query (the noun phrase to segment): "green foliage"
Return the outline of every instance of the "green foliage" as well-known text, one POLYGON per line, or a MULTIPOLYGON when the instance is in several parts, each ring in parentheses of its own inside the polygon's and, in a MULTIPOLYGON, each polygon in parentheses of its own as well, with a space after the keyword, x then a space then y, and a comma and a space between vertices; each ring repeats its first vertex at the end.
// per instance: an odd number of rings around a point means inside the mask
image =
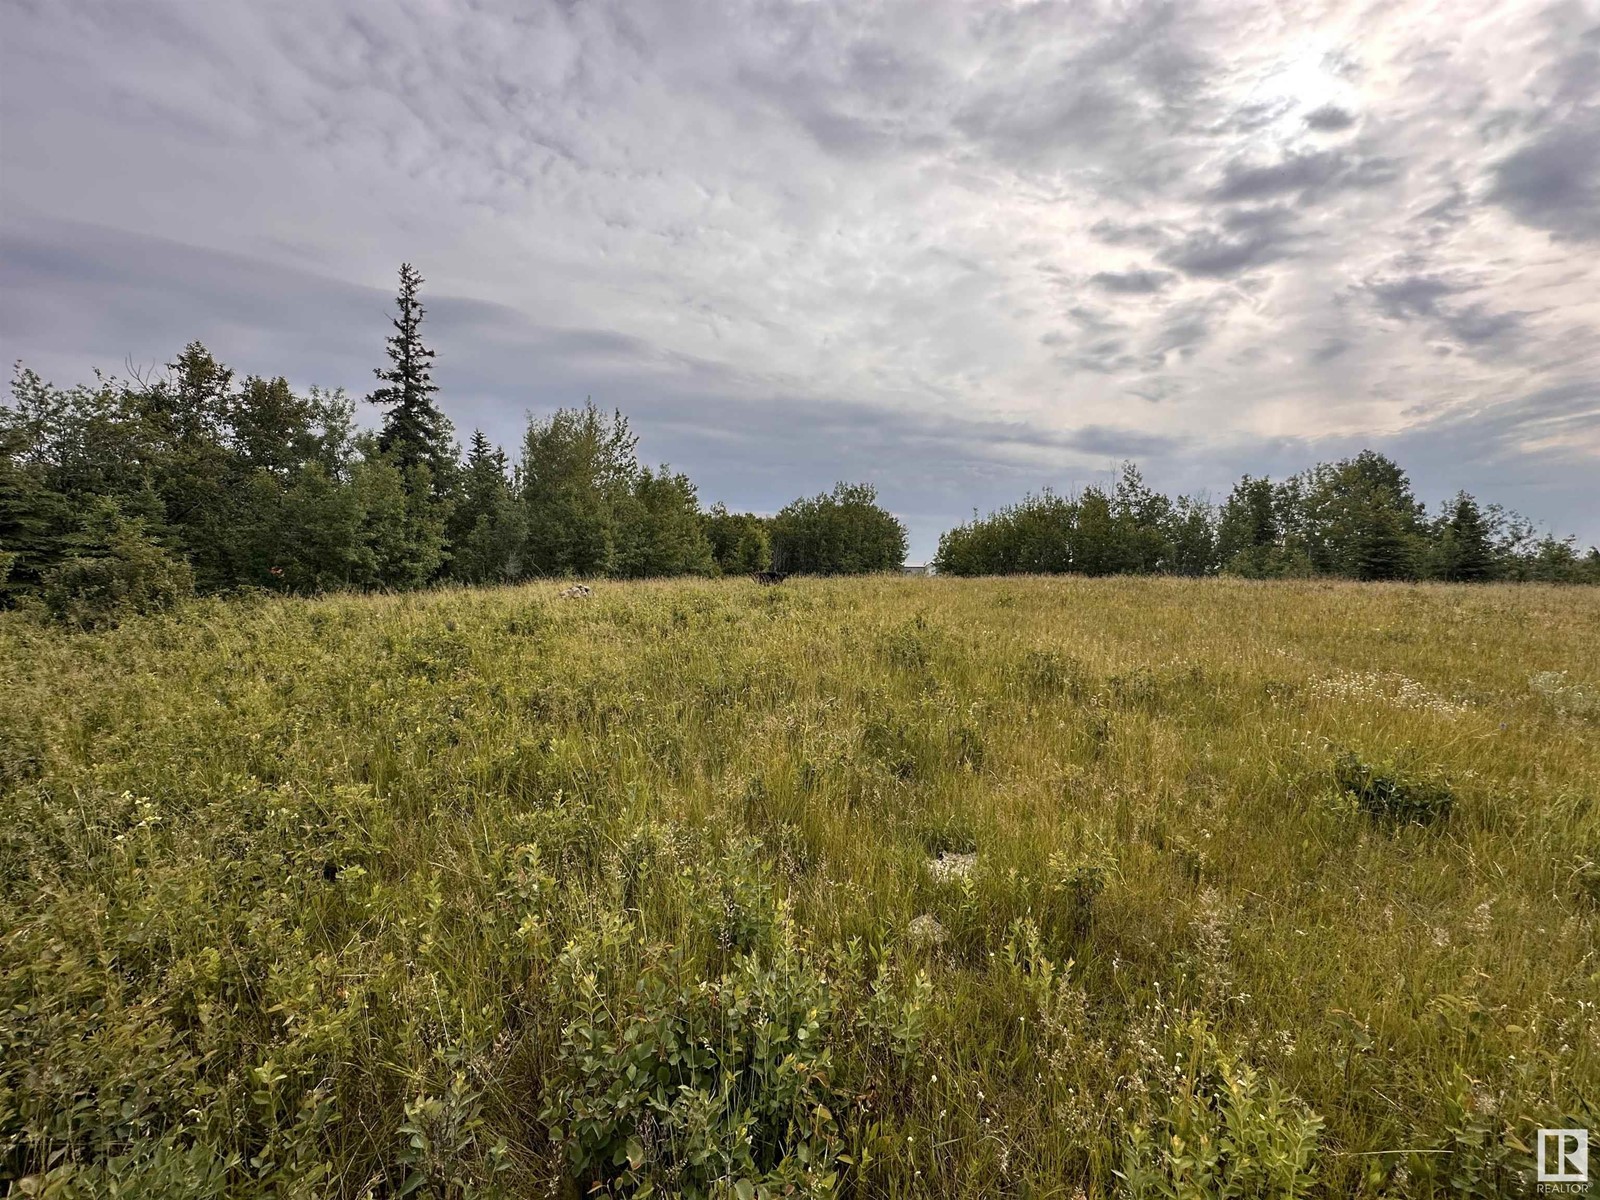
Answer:
POLYGON ((526 568, 531 574, 591 576, 609 574, 614 564, 617 507, 631 494, 637 473, 636 440, 620 411, 607 418, 590 401, 581 409, 560 409, 548 418, 530 423, 524 443, 522 465, 522 501, 527 531, 526 568))
POLYGON ((1600 548, 1580 558, 1573 539, 1535 538, 1528 522, 1495 506, 1480 508, 1471 496, 1461 492, 1435 521, 1425 523, 1406 474, 1391 460, 1370 450, 1336 464, 1322 464, 1280 483, 1244 475, 1218 510, 1199 498, 1181 497, 1175 502, 1149 488, 1132 463, 1125 463, 1111 492, 1093 485, 1069 501, 1047 491, 945 532, 934 563, 940 573, 958 575, 1037 573, 1206 575, 1219 571, 1255 580, 1329 575, 1368 580, 1433 578, 1465 582, 1519 578, 1557 583, 1600 583, 1600 548))
POLYGON ((479 584, 509 582, 520 578, 526 530, 524 510, 516 500, 505 451, 491 445, 480 429, 474 431, 458 482, 458 488, 448 526, 452 576, 460 581, 479 584))
MULTIPOLYGON (((510 583, 532 576, 649 576, 755 572, 772 565, 770 523, 753 515, 701 514, 694 484, 682 473, 641 468, 627 420, 587 405, 531 420, 517 465, 476 430, 463 463, 456 465, 447 424, 434 406, 430 351, 420 343, 419 277, 405 267, 389 369, 372 398, 389 409, 380 435, 353 435, 351 402, 338 392, 296 393, 283 378, 236 377, 197 342, 186 347, 161 376, 62 391, 19 369, 10 406, 0 408, 0 545, 11 558, 0 596, 8 605, 39 592, 44 575, 73 553, 79 514, 104 499, 143 524, 148 537, 188 563, 200 593, 249 588, 305 593, 344 588, 408 590, 449 578, 471 584, 510 583)), ((846 569, 881 569, 903 559, 902 527, 871 503, 871 489, 842 490, 824 506, 828 552, 846 569)))
POLYGON ((906 526, 877 504, 875 489, 869 484, 840 483, 829 493, 796 500, 780 511, 770 525, 772 566, 781 571, 805 574, 844 575, 899 570, 904 564, 907 545, 906 526))
POLYGON ((1063 907, 1066 925, 1074 933, 1080 936, 1088 931, 1096 903, 1116 869, 1116 863, 1105 855, 1089 856, 1057 853, 1049 862, 1050 886, 1063 907))
POLYGON ((353 568, 355 582, 364 587, 403 589, 418 587, 432 579, 444 561, 449 501, 436 498, 427 466, 418 463, 404 468, 385 453, 372 453, 351 470, 351 487, 361 518, 359 545, 353 568))
POLYGON ((68 557, 43 575, 41 594, 45 608, 56 621, 81 629, 107 628, 132 615, 146 615, 170 609, 193 594, 193 578, 189 567, 147 536, 143 520, 124 517, 114 502, 105 499, 84 515, 78 535, 71 541, 68 557))
POLYGON ((767 522, 753 513, 733 514, 719 501, 702 517, 706 536, 716 568, 721 574, 748 574, 770 569, 772 564, 771 542, 767 522))
POLYGON ((727 971, 711 981, 696 980, 681 959, 669 958, 644 970, 628 996, 618 994, 615 977, 605 970, 606 946, 574 942, 563 952, 558 968, 558 993, 574 1012, 563 1027, 550 1101, 544 1115, 580 1180, 634 1195, 775 1195, 830 1196, 838 1193, 845 1142, 835 1110, 844 1114, 850 1098, 833 1084, 835 1049, 846 1031, 829 981, 799 943, 791 923, 780 920, 774 938, 736 955, 727 971))
POLYGON ((1313 1194, 1317 1184, 1317 1149, 1323 1121, 1284 1089, 1223 1046, 1212 1032, 1195 1023, 1185 1030, 1179 1048, 1179 1066, 1171 1093, 1155 1099, 1149 1123, 1131 1126, 1121 1175, 1130 1198, 1161 1197, 1170 1200, 1293 1200, 1313 1194))
POLYGON ((1134 463, 1123 463, 1112 492, 1092 485, 1070 500, 1046 492, 945 533, 933 564, 940 573, 959 575, 1074 572, 1088 575, 1163 573, 1202 575, 1215 571, 1215 518, 1209 505, 1190 496, 1173 501, 1149 488, 1134 463))
POLYGON ((632 492, 618 513, 614 573, 622 578, 711 574, 714 566, 711 548, 703 529, 694 485, 687 477, 664 466, 657 472, 642 468, 633 482, 632 492))
POLYGON ((973 575, 1056 573, 1072 569, 1071 548, 1077 505, 1048 493, 1029 497, 982 520, 978 519, 942 534, 933 565, 940 574, 973 575))
POLYGON ((1427 825, 1449 818, 1454 804, 1454 795, 1448 783, 1437 770, 1423 772, 1394 763, 1371 765, 1352 752, 1344 752, 1334 763, 1334 779, 1339 791, 1354 800, 1361 811, 1385 823, 1427 825))
MULTIPOLYGON (((185 346, 161 375, 60 389, 19 367, 8 406, 0 407, 0 545, 12 558, 0 598, 8 607, 39 592, 44 575, 69 556, 82 512, 104 499, 144 524, 149 537, 186 561, 202 594, 245 588, 307 593, 343 588, 402 590, 440 583, 505 584, 533 577, 648 577, 778 571, 830 575, 895 570, 903 566, 908 534, 867 484, 838 484, 830 493, 794 501, 773 518, 700 507, 695 487, 683 473, 641 468, 627 419, 587 404, 531 419, 516 463, 477 430, 459 464, 450 423, 436 404, 431 349, 422 343, 421 277, 403 264, 389 360, 370 399, 386 411, 377 437, 354 434, 352 403, 340 392, 296 392, 283 377, 236 377, 199 342, 185 346)), ((1600 583, 1600 548, 1581 554, 1572 538, 1541 537, 1520 517, 1462 494, 1426 523, 1403 470, 1384 456, 1366 451, 1279 482, 1245 476, 1219 510, 1198 497, 1171 499, 1148 486, 1134 463, 1123 463, 1110 486, 1091 485, 1069 499, 1044 492, 943 533, 934 567, 947 575, 1034 573, 1307 576, 1600 583)))
POLYGON ((1245 578, 1263 579, 1305 576, 1312 573, 1311 564, 1302 547, 1285 539, 1285 525, 1294 520, 1289 492, 1272 486, 1270 480, 1246 475, 1236 486, 1221 510, 1217 535, 1217 555, 1222 569, 1245 578))
POLYGON ((1483 582, 1492 577, 1495 569, 1494 553, 1488 525, 1474 498, 1465 492, 1460 492, 1435 524, 1431 551, 1432 569, 1430 573, 1436 577, 1454 582, 1483 582))

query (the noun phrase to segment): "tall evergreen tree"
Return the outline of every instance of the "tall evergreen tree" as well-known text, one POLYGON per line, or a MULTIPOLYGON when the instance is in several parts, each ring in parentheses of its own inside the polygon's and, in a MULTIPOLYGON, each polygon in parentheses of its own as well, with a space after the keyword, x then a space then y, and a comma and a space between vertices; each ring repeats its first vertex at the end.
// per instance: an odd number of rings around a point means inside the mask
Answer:
POLYGON ((378 443, 409 479, 413 466, 427 467, 436 494, 445 491, 456 461, 452 426, 432 398, 439 388, 432 382, 431 365, 435 352, 423 344, 419 330, 426 312, 417 295, 424 279, 410 263, 401 264, 396 316, 391 320, 395 332, 386 339, 390 367, 374 369, 382 385, 368 396, 368 401, 387 410, 378 443))
POLYGON ((1416 500, 1404 471, 1391 458, 1365 449, 1356 457, 1318 466, 1292 480, 1295 511, 1291 517, 1316 571, 1364 579, 1395 579, 1413 576, 1423 544, 1422 506, 1416 500))
POLYGON ((1436 527, 1433 553, 1436 576, 1450 581, 1477 582, 1491 578, 1495 569, 1494 554, 1488 524, 1474 498, 1463 490, 1448 506, 1436 527))
POLYGON ((476 583, 509 581, 520 576, 525 533, 520 510, 514 501, 507 457, 503 449, 491 443, 480 429, 473 432, 465 464, 459 474, 456 499, 448 528, 452 556, 451 575, 460 581, 476 583))

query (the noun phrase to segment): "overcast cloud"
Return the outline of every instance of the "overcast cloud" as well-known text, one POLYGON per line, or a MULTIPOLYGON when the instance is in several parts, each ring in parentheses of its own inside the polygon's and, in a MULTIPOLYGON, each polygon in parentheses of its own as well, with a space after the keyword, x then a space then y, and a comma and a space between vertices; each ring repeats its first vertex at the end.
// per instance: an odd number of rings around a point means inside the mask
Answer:
POLYGON ((4 0, 0 24, 0 351, 68 384, 101 367, 162 362, 195 337, 236 368, 366 392, 400 260, 423 270, 444 405, 458 426, 515 443, 527 413, 592 397, 630 413, 647 456, 690 471, 710 500, 767 511, 842 478, 870 478, 913 529, 913 558, 930 555, 940 528, 1031 488, 1080 486, 1133 456, 1158 487, 1223 493, 1241 470, 1281 472, 1370 445, 1398 456, 1431 500, 1461 485, 1589 542, 1600 537, 1600 4, 1158 4, 616 0, 273 0, 4 0))

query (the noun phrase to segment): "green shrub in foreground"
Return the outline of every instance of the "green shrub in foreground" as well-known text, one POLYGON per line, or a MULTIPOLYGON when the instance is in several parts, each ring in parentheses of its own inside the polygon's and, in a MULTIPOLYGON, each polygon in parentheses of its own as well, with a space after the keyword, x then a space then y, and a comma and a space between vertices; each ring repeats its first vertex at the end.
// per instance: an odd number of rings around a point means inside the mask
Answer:
POLYGON ((1200 1198, 1248 1197, 1252 1200, 1288 1200, 1309 1195, 1317 1182, 1316 1155, 1322 1119, 1230 1051, 1198 1022, 1179 1030, 1185 1043, 1171 1094, 1154 1099, 1149 1119, 1131 1126, 1122 1176, 1129 1196, 1190 1200, 1200 1198))
POLYGON ((841 1015, 822 971, 797 946, 790 926, 776 946, 737 955, 729 969, 714 979, 701 979, 672 957, 644 972, 627 995, 608 994, 607 981, 578 943, 568 947, 559 967, 577 1011, 562 1029, 558 1083, 543 1114, 580 1179, 635 1195, 710 1196, 735 1183, 738 1194, 829 1196, 838 1191, 844 1142, 835 1110, 844 1114, 850 1099, 833 1084, 835 1044, 841 1035, 841 1015))

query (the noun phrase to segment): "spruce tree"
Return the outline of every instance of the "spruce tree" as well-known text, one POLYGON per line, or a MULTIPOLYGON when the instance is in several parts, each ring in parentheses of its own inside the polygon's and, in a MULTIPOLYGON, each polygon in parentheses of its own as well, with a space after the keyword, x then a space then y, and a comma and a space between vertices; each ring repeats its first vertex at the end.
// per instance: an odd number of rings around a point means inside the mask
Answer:
POLYGON ((458 580, 471 583, 500 582, 515 578, 520 572, 523 524, 513 493, 507 456, 503 449, 492 444, 480 429, 473 431, 465 464, 459 473, 455 504, 450 515, 451 573, 458 580))
POLYGON ((1485 520, 1474 498, 1465 491, 1458 493, 1446 531, 1449 554, 1446 565, 1446 578, 1458 581, 1475 582, 1487 579, 1494 573, 1494 554, 1485 520))
POLYGON ((410 263, 401 264, 397 300, 398 315, 391 320, 395 332, 385 340, 391 366, 374 370, 382 385, 370 394, 367 400, 387 410, 379 440, 380 447, 406 475, 418 465, 428 468, 436 492, 443 492, 455 465, 453 428, 431 398, 438 390, 431 377, 431 362, 436 354, 421 341, 420 326, 426 313, 417 295, 424 280, 410 263))

